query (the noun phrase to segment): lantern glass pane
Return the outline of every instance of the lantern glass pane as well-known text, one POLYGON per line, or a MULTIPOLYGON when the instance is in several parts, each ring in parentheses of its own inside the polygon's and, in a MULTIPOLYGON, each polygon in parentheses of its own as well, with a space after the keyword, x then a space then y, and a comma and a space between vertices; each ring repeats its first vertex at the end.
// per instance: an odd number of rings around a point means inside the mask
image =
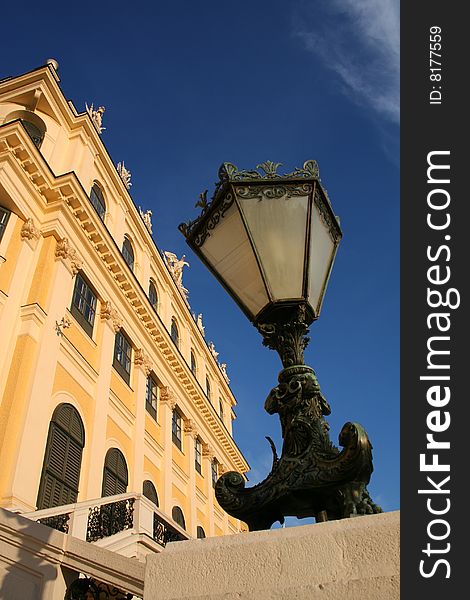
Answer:
POLYGON ((327 225, 321 216, 318 207, 314 203, 312 211, 311 238, 310 245, 309 289, 309 301, 315 311, 317 318, 319 314, 324 293, 334 257, 335 249, 335 245, 327 225))
POLYGON ((269 286, 274 301, 302 297, 305 255, 305 245, 308 203, 308 196, 293 196, 289 197, 285 194, 279 197, 245 198, 238 196, 239 201, 269 286))
POLYGON ((206 239, 200 250, 202 254, 235 297, 241 301, 254 317, 268 302, 268 296, 245 228, 242 222, 240 215, 234 202, 206 239))

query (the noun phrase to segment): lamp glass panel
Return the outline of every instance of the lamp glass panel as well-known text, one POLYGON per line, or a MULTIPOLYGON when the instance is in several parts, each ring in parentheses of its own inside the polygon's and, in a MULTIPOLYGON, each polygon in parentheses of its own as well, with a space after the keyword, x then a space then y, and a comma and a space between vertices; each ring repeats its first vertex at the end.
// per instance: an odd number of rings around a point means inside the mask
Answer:
POLYGON ((304 268, 306 228, 308 207, 308 196, 289 196, 285 194, 281 197, 267 198, 245 198, 238 196, 239 202, 249 229, 270 290, 274 300, 278 300, 302 297, 302 288, 304 268))
POLYGON ((309 302, 315 310, 316 316, 319 316, 324 289, 326 285, 335 251, 335 245, 328 228, 321 216, 318 207, 314 203, 312 213, 310 252, 309 281, 309 302))
POLYGON ((261 274, 257 263, 245 228, 242 221, 235 202, 231 206, 211 232, 200 249, 201 253, 230 290, 235 297, 240 299, 247 309, 251 312, 253 317, 268 303, 268 298, 261 274))

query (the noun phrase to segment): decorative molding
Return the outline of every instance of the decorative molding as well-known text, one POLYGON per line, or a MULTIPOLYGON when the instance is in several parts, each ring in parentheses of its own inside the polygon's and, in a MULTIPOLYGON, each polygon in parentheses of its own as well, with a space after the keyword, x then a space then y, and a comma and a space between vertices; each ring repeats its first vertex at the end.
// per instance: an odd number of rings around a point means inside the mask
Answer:
POLYGON ((184 426, 184 432, 188 434, 193 438, 197 438, 199 434, 195 423, 193 419, 187 418, 183 418, 184 426))
POLYGON ((140 348, 135 351, 134 356, 134 364, 141 369, 144 373, 147 378, 153 369, 153 365, 150 359, 143 349, 140 348))
POLYGON ((68 238, 65 237, 58 240, 55 252, 55 256, 56 260, 62 259, 74 277, 83 267, 83 262, 74 248, 72 248, 69 242, 68 238))
POLYGON ((167 404, 173 411, 177 404, 175 395, 172 389, 168 386, 163 386, 160 390, 160 397, 159 399, 161 404, 167 404))
POLYGON ((116 309, 112 305, 111 301, 105 301, 101 306, 100 315, 101 319, 107 321, 112 327, 116 334, 121 328, 123 322, 116 309))
POLYGON ((22 241, 26 241, 30 246, 34 250, 41 235, 40 230, 35 226, 32 218, 28 218, 24 223, 21 228, 20 233, 22 241))
POLYGON ((215 457, 215 452, 212 446, 208 443, 203 442, 202 445, 202 455, 212 461, 215 457))

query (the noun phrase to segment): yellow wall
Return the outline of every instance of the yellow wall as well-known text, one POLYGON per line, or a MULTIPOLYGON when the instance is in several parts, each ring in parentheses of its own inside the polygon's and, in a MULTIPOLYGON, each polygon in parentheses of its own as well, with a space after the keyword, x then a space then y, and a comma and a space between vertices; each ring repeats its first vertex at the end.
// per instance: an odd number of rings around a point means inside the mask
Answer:
POLYGON ((24 375, 32 372, 36 358, 37 350, 37 343, 30 336, 24 335, 18 338, 15 349, 12 356, 11 365, 8 376, 3 400, 0 406, 0 452, 1 456, 0 481, 0 499, 9 491, 5 487, 14 469, 14 463, 24 415, 27 408, 30 386, 30 379, 24 375))
POLYGON ((2 264, 0 271, 0 289, 8 295, 11 280, 15 271, 15 267, 21 247, 21 239, 20 234, 21 228, 24 222, 18 219, 14 227, 14 230, 12 234, 12 238, 6 250, 4 257, 7 261, 2 264))

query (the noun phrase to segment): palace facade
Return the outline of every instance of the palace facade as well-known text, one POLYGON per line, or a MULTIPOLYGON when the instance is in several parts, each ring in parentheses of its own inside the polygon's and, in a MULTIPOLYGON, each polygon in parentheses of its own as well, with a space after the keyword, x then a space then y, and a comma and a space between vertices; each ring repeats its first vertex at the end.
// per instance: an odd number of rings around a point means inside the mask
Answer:
POLYGON ((85 506, 87 539, 101 539, 108 497, 113 499, 107 521, 123 521, 120 532, 143 536, 136 526, 136 502, 154 515, 153 526, 142 527, 150 539, 148 547, 174 535, 200 537, 238 533, 244 525, 222 512, 214 497, 213 482, 227 469, 244 473, 250 468, 231 436, 235 402, 224 367, 219 364, 213 348, 207 344, 202 325, 191 312, 181 277, 183 260, 168 252, 166 261, 152 238, 150 213, 142 214, 129 194, 129 174, 122 163, 117 170, 101 139, 103 107, 80 112, 61 93, 55 60, 29 73, 0 81, 0 350, 0 506, 70 532, 74 514, 85 506), (91 514, 95 515, 95 530, 90 532, 91 514))

